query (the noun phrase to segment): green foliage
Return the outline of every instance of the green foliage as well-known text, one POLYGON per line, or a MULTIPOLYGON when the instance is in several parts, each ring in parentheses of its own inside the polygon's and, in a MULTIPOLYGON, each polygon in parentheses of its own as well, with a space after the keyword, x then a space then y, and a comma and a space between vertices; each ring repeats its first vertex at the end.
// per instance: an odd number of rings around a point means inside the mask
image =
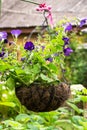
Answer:
MULTIPOLYGON (((54 29, 50 29, 51 32, 56 34, 55 35, 54 36, 49 32, 45 34, 44 33, 44 38, 42 43, 42 37, 38 38, 37 39, 34 44, 32 43, 34 47, 34 49, 32 50, 26 50, 23 45, 23 44, 20 43, 20 45, 16 44, 17 40, 18 39, 14 37, 15 46, 14 44, 11 49, 11 45, 7 47, 7 44, 5 47, 4 40, 0 41, 0 44, 1 48, 4 48, 5 52, 8 55, 2 58, 0 58, 0 71, 2 74, 1 80, 7 80, 6 85, 9 87, 15 88, 17 85, 18 84, 28 86, 32 83, 36 81, 44 83, 48 83, 59 82, 60 72, 60 66, 64 66, 64 58, 65 58, 63 50, 64 43, 63 39, 62 39, 65 34, 64 29, 61 25, 60 27, 55 27, 54 29), (19 60, 18 59, 18 53, 21 53, 21 56, 19 60), (24 56, 24 60, 22 62, 21 58, 23 58, 24 56), (49 59, 50 57, 52 60, 51 62, 49 59), (58 34, 57 35, 56 32, 57 31, 58 34), (44 45, 44 49, 42 48, 44 45), (54 55, 57 54, 56 56, 54 55)), ((27 42, 30 43, 30 41, 27 42)))
MULTIPOLYGON (((60 80, 58 79, 61 77, 60 73, 62 68, 63 71, 66 62, 66 67, 68 71, 66 75, 67 79, 69 78, 72 82, 73 83, 81 83, 86 84, 86 80, 87 78, 86 74, 87 70, 87 59, 86 50, 80 49, 81 50, 76 49, 77 43, 78 45, 78 40, 76 39, 75 34, 69 35, 72 39, 69 41, 73 44, 69 44, 71 45, 74 51, 74 55, 73 53, 69 59, 69 57, 65 60, 65 64, 64 61, 65 57, 64 52, 64 44, 63 37, 67 37, 67 33, 65 31, 63 27, 59 25, 52 29, 48 28, 49 31, 45 33, 42 37, 39 36, 37 41, 34 42, 35 49, 31 50, 24 50, 24 45, 20 42, 21 47, 16 43, 17 41, 17 37, 13 36, 15 44, 12 46, 9 45, 8 48, 2 39, 2 42, 0 39, 0 54, 4 47, 4 50, 7 55, 8 56, 2 57, 1 55, 0 59, 0 130, 87 130, 87 119, 83 116, 84 110, 80 109, 77 105, 77 103, 81 101, 83 102, 87 102, 87 96, 84 96, 87 94, 87 90, 85 89, 81 92, 76 92, 73 99, 69 99, 67 102, 66 107, 62 107, 55 111, 40 113, 35 113, 28 111, 25 107, 21 105, 15 94, 15 87, 22 86, 20 85, 28 86, 32 83, 36 81, 41 82, 44 84, 51 84, 57 82, 57 84, 60 80), (21 56, 18 60, 18 53, 21 52, 21 56), (45 60, 49 58, 52 58, 52 62, 47 60, 45 60), (25 58, 24 62, 20 60, 21 58, 25 58), (42 49, 42 47, 43 46, 46 48, 42 49), (53 55, 58 54, 55 56, 53 55)), ((1 2, 0 5, 1 7, 1 2)))
POLYGON ((75 111, 79 114, 81 114, 83 111, 80 109, 74 104, 70 102, 67 102, 68 105, 75 111))
POLYGON ((20 105, 20 104, 15 96, 14 91, 10 90, 7 86, 3 86, 6 84, 2 83, 3 85, 0 84, 0 110, 1 116, 0 121, 1 119, 0 125, 0 129, 3 130, 3 129, 6 130, 87 130, 87 119, 83 117, 83 115, 84 111, 81 108, 77 107, 76 103, 81 101, 85 102, 85 95, 83 101, 81 97, 79 96, 82 96, 84 92, 85 93, 86 93, 86 89, 82 89, 84 90, 82 92, 78 91, 75 91, 75 95, 74 95, 73 99, 71 98, 65 103, 67 103, 66 107, 63 106, 61 107, 57 110, 49 112, 33 113, 35 112, 26 111, 26 109, 20 105), (4 94, 6 94, 6 97, 1 96, 4 94), (79 101, 78 99, 79 98, 79 101))
POLYGON ((87 130, 86 127, 87 123, 87 119, 83 117, 76 115, 72 115, 69 111, 68 109, 64 108, 60 108, 59 110, 52 112, 44 113, 40 113, 22 114, 17 115, 15 118, 12 118, 7 120, 1 121, 0 125, 2 129, 1 130, 4 128, 4 129, 7 128, 7 130, 10 128, 12 130, 17 130, 15 129, 21 130, 19 129, 24 130, 26 129, 27 130, 29 129, 32 130, 36 129, 34 130, 69 130, 67 129, 72 130, 87 130))
POLYGON ((67 70, 66 74, 67 78, 71 83, 72 84, 81 84, 86 87, 87 87, 87 49, 82 47, 81 47, 83 43, 81 43, 81 45, 76 37, 76 33, 75 35, 74 33, 75 37, 74 39, 72 34, 71 39, 71 44, 70 44, 72 47, 74 51, 74 52, 71 56, 67 57, 66 58, 65 62, 67 62, 67 67, 66 65, 67 70))
POLYGON ((10 84, 8 84, 10 81, 10 83, 14 83, 13 80, 9 79, 7 83, 7 85, 9 86, 6 86, 6 83, 2 82, 0 82, 0 112, 3 118, 4 118, 5 115, 5 117, 8 116, 9 114, 11 115, 9 116, 14 115, 22 111, 23 111, 22 107, 17 97, 16 97, 14 88, 11 88, 12 85, 10 84))

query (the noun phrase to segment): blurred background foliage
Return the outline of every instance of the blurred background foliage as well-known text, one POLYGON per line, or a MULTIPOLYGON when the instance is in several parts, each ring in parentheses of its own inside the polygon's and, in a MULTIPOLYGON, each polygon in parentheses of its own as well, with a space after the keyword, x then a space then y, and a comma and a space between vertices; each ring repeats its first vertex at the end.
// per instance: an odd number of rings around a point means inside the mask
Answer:
POLYGON ((83 34, 82 33, 78 35, 77 35, 74 33, 69 35, 71 44, 70 45, 73 49, 74 51, 75 52, 70 55, 72 56, 66 57, 65 61, 67 64, 66 69, 67 67, 67 72, 65 73, 66 79, 69 79, 68 83, 69 82, 72 84, 81 84, 85 87, 87 88, 87 44, 83 44, 86 43, 87 43, 87 33, 83 34))

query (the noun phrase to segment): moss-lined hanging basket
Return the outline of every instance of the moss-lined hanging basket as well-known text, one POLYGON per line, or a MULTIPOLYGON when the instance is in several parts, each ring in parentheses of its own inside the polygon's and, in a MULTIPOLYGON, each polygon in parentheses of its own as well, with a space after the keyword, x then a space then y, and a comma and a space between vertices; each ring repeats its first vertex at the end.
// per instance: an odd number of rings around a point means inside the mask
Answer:
POLYGON ((29 110, 36 112, 46 112, 50 111, 55 110, 58 108, 69 98, 70 94, 70 90, 69 85, 68 85, 64 83, 61 83, 57 86, 52 86, 52 85, 45 87, 47 86, 43 87, 45 86, 38 84, 33 84, 29 86, 31 87, 20 87, 16 88, 16 94, 22 105, 23 105, 29 110))

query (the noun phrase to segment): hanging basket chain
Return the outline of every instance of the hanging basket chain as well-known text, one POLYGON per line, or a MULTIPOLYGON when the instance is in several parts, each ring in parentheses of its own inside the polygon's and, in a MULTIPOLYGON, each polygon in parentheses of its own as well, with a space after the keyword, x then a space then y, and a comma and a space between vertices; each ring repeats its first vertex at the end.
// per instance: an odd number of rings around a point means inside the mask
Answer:
MULTIPOLYGON (((48 32, 50 32, 48 25, 48 21, 46 16, 45 13, 48 12, 44 10, 43 14, 44 18, 44 20, 41 26, 42 28, 40 32, 41 35, 44 31, 43 32, 43 28, 45 30, 47 28, 48 28, 48 32), (47 26, 44 28, 42 27, 47 26), (46 22, 46 26, 45 24, 46 22)), ((27 40, 31 40, 30 39, 35 31, 36 31, 37 27, 35 27, 29 35, 27 39, 27 40)))
POLYGON ((34 2, 30 0, 22 0, 20 1, 28 2, 33 4, 40 5, 39 3, 34 2))

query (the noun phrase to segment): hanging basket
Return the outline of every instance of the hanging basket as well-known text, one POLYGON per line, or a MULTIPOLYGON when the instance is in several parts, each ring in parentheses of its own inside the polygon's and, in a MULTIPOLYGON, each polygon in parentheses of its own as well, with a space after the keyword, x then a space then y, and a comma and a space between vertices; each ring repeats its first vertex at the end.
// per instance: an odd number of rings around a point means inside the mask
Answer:
POLYGON ((43 87, 45 86, 38 84, 33 84, 28 87, 20 87, 16 88, 16 94, 22 105, 23 105, 29 110, 36 112, 46 112, 50 111, 55 110, 58 108, 69 98, 70 94, 70 88, 67 84, 63 83, 61 83, 57 86, 52 86, 52 85, 45 87, 47 86, 43 87))

